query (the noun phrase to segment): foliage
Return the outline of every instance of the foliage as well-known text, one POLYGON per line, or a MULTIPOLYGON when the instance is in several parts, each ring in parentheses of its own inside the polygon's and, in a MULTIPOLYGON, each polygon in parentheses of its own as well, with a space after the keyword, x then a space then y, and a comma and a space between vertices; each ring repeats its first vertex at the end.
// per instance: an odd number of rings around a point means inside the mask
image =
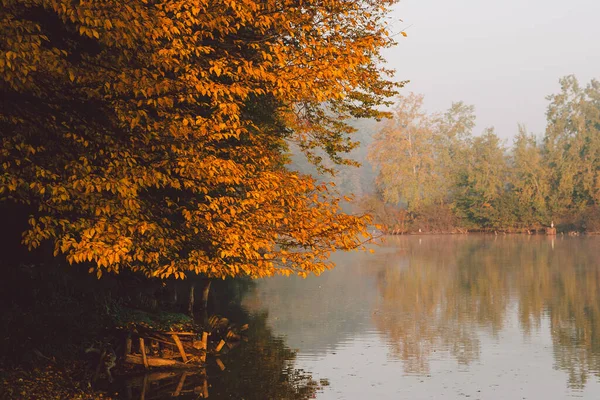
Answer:
POLYGON ((458 175, 457 171, 465 157, 465 142, 469 140, 475 117, 471 106, 455 102, 445 115, 428 115, 423 108, 423 96, 412 93, 406 96, 400 96, 392 118, 375 136, 369 155, 370 159, 379 172, 377 182, 383 200, 392 204, 405 204, 408 211, 417 214, 424 207, 444 204, 448 199, 458 175))
MULTIPOLYGON (((371 159, 378 170, 378 188, 381 200, 392 205, 402 205, 411 213, 413 229, 429 226, 445 203, 451 207, 455 218, 445 218, 451 224, 477 229, 529 230, 549 226, 554 220, 561 228, 596 231, 594 212, 600 201, 600 83, 594 79, 585 87, 581 87, 575 77, 569 76, 561 79, 561 93, 549 97, 547 130, 541 143, 521 125, 512 148, 509 153, 491 127, 478 136, 471 137, 474 121, 474 108, 457 102, 443 115, 429 114, 422 110, 423 96, 413 95, 400 98, 392 120, 376 135, 371 150, 371 159), (591 219, 589 225, 584 222, 585 218, 591 219)), ((375 221, 390 226, 395 222, 375 217, 375 221)), ((448 225, 444 231, 454 231, 448 225)))
POLYGON ((100 399, 107 400, 116 399, 116 398, 101 392, 96 391, 73 380, 72 375, 78 372, 76 368, 82 368, 82 365, 75 366, 71 365, 64 368, 59 369, 50 363, 44 360, 43 364, 50 364, 29 371, 25 371, 18 369, 14 369, 6 371, 0 370, 0 375, 3 379, 3 392, 2 394, 4 399, 57 399, 80 400, 96 400, 100 399))
POLYGON ((550 196, 549 208, 555 212, 560 212, 570 208, 579 208, 600 204, 600 81, 593 80, 585 87, 581 87, 574 76, 568 76, 560 80, 561 86, 561 92, 548 98, 550 102, 547 113, 548 119, 548 124, 544 141, 545 158, 548 164, 550 175, 550 183, 554 189, 550 196))
POLYGON ((142 326, 151 329, 166 331, 185 331, 194 329, 193 319, 186 315, 179 313, 161 311, 160 313, 152 313, 141 310, 122 307, 113 310, 112 316, 112 322, 116 327, 123 328, 132 328, 138 326, 142 326))
POLYGON ((393 116, 375 136, 370 153, 371 162, 379 169, 378 182, 384 200, 392 204, 404 203, 409 211, 417 211, 422 205, 438 200, 438 194, 435 189, 439 188, 436 171, 435 149, 433 145, 434 138, 432 119, 422 110, 423 104, 423 96, 411 93, 407 96, 400 96, 393 116))
POLYGON ((460 213, 478 226, 496 228, 501 227, 504 221, 501 217, 503 206, 503 195, 507 178, 507 172, 504 151, 497 136, 492 129, 488 129, 484 135, 474 138, 469 151, 465 169, 460 172, 460 180, 458 186, 458 193, 456 197, 456 206, 460 213))
POLYGON ((547 200, 551 192, 548 173, 542 153, 542 149, 538 144, 534 136, 526 132, 525 127, 520 126, 518 134, 515 139, 512 154, 512 161, 510 177, 511 192, 513 192, 517 203, 515 211, 522 226, 529 227, 535 226, 543 222, 547 223, 548 219, 547 200))
POLYGON ((30 205, 30 227, 23 240, 31 249, 51 240, 55 255, 64 254, 70 263, 84 263, 98 276, 127 269, 162 278, 181 278, 191 272, 213 277, 319 273, 330 266, 327 257, 332 250, 358 248, 369 218, 341 213, 335 191, 307 176, 285 169, 287 140, 297 143, 312 161, 322 166, 315 152, 320 148, 336 163, 353 163, 342 156, 355 146, 348 135, 353 129, 343 122, 348 117, 378 118, 386 114, 377 109, 397 87, 386 77, 390 72, 381 66, 380 50, 393 44, 383 19, 393 0, 319 1, 225 1, 213 0, 72 2, 65 0, 2 0, 0 15, 0 200, 30 205))
POLYGON ((359 207, 369 213, 372 217, 381 227, 384 233, 406 233, 409 228, 409 219, 406 211, 395 205, 390 204, 383 201, 376 195, 371 195, 360 198, 359 207))

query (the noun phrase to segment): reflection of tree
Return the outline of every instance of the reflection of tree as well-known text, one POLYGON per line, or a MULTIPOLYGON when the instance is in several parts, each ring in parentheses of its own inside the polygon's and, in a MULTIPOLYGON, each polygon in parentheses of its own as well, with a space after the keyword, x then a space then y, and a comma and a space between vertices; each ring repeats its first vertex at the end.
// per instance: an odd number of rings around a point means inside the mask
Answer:
POLYGON ((125 393, 125 398, 169 399, 175 396, 182 399, 197 399, 201 398, 220 399, 261 399, 303 400, 314 398, 319 387, 309 372, 294 367, 296 352, 288 348, 281 337, 275 337, 266 325, 267 314, 247 315, 245 319, 250 327, 247 333, 248 341, 240 344, 227 353, 227 348, 223 350, 218 362, 212 357, 208 356, 206 369, 172 370, 155 372, 148 375, 128 379, 120 392, 125 393), (219 368, 219 362, 224 369, 219 368))
MULTIPOLYGON (((381 300, 378 311, 374 317, 377 327, 388 334, 393 355, 405 361, 406 372, 425 373, 429 370, 428 362, 433 352, 448 351, 461 363, 467 364, 479 357, 479 341, 475 329, 478 315, 481 320, 491 308, 484 296, 479 298, 457 295, 465 292, 476 293, 485 292, 484 283, 470 279, 470 271, 457 271, 456 240, 441 238, 435 241, 425 240, 421 243, 411 238, 397 238, 399 247, 404 249, 406 263, 380 271, 378 278, 381 300)), ((493 305, 502 306, 499 301, 493 305)))
MULTIPOLYGON (((209 399, 267 399, 300 400, 314 398, 320 388, 319 383, 314 380, 310 372, 295 367, 296 351, 291 349, 282 336, 275 335, 267 324, 268 316, 266 312, 249 312, 241 306, 242 299, 256 290, 255 282, 244 279, 228 279, 214 282, 211 299, 213 311, 219 315, 227 316, 229 320, 239 325, 247 323, 249 327, 244 334, 245 339, 230 350, 228 345, 222 349, 217 363, 214 356, 208 356, 205 370, 195 369, 186 376, 179 399, 194 399, 205 398, 207 393, 209 399)), ((146 399, 170 399, 182 382, 181 372, 166 371, 167 376, 161 376, 153 382, 147 384, 146 399)), ((131 382, 133 398, 139 398, 144 382, 143 376, 131 382)))
POLYGON ((517 301, 520 324, 525 334, 540 328, 543 318, 550 322, 556 367, 569 373, 569 386, 582 388, 591 373, 600 376, 600 270, 597 253, 598 240, 594 238, 553 241, 546 237, 471 237, 406 237, 390 239, 402 250, 393 260, 401 260, 400 265, 378 270, 379 308, 374 317, 377 327, 388 335, 393 355, 405 361, 405 367, 408 372, 425 373, 429 368, 429 360, 435 351, 447 351, 460 363, 468 364, 479 357, 478 329, 488 329, 495 336, 503 327, 512 301, 517 301))
POLYGON ((518 289, 521 308, 521 321, 538 321, 544 316, 549 316, 556 367, 569 373, 569 386, 582 388, 591 374, 600 376, 600 270, 598 264, 598 240, 594 238, 583 239, 567 240, 557 242, 553 250, 550 242, 546 242, 534 248, 524 246, 520 251, 521 262, 516 281, 519 285, 518 289))
POLYGON ((248 333, 249 341, 241 344, 230 352, 223 360, 226 366, 225 370, 221 372, 216 367, 209 371, 209 381, 211 385, 211 398, 224 399, 236 398, 253 399, 305 399, 314 398, 319 385, 313 379, 309 372, 295 368, 294 363, 296 352, 287 347, 283 338, 274 336, 271 329, 266 326, 267 314, 250 315, 249 320, 250 329, 248 333))

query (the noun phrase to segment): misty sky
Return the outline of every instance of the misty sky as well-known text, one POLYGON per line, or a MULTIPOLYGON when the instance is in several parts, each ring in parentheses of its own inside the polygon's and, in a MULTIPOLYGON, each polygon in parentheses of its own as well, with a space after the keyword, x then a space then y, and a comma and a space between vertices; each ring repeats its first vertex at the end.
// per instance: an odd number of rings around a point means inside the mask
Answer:
POLYGON ((396 80, 411 80, 403 92, 413 91, 424 94, 428 111, 446 110, 453 101, 461 100, 476 107, 478 135, 485 127, 493 126, 501 138, 512 138, 517 131, 517 122, 525 123, 529 131, 540 134, 545 130, 546 96, 559 91, 558 78, 574 73, 582 84, 587 84, 591 78, 600 78, 600 0, 401 0, 391 16, 395 33, 405 28, 409 37, 396 36, 399 45, 385 53, 390 66, 396 69, 396 80))

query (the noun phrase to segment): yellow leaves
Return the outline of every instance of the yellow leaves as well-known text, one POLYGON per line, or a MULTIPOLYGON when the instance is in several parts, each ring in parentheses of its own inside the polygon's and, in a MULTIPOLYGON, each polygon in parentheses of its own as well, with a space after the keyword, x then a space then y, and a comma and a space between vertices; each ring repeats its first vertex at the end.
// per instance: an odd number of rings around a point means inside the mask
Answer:
POLYGON ((99 37, 99 32, 86 26, 83 26, 83 25, 79 27, 79 34, 83 36, 84 35, 89 37, 98 39, 99 37))
MULTIPOLYGON (((0 59, 0 71, 4 77, 8 68, 14 69, 18 90, 45 106, 19 115, 7 115, 8 110, 0 110, 1 120, 35 152, 22 147, 13 154, 0 152, 0 193, 10 192, 40 207, 38 214, 51 217, 48 223, 37 223, 28 242, 55 240, 55 250, 64 254, 71 263, 81 263, 100 276, 127 268, 153 277, 182 279, 191 271, 215 277, 242 275, 257 277, 321 272, 331 249, 350 249, 360 245, 354 237, 365 231, 365 219, 342 214, 328 189, 316 185, 311 178, 282 169, 285 134, 313 150, 320 147, 343 153, 344 129, 334 127, 355 108, 370 114, 392 90, 378 75, 373 55, 388 42, 378 36, 377 2, 311 2, 301 6, 282 7, 274 3, 249 0, 188 2, 156 1, 149 7, 146 1, 134 0, 127 2, 59 2, 43 10, 76 28, 80 46, 92 39, 98 49, 82 58, 69 56, 61 47, 65 38, 47 34, 42 26, 33 38, 40 42, 23 47, 11 27, 0 27, 17 45, 8 47, 0 59), (314 15, 323 17, 323 24, 315 24, 314 15), (59 91, 64 96, 74 95, 65 101, 53 91, 59 91), (338 108, 321 109, 336 102, 338 108), (369 27, 367 35, 360 27, 369 27)), ((17 9, 10 4, 6 12, 18 19, 17 9)))
POLYGON ((400 34, 405 37, 407 37, 407 33, 403 31, 401 31, 400 34))
POLYGON ((209 72, 214 73, 218 78, 221 75, 222 71, 223 70, 219 67, 215 65, 209 69, 209 72))

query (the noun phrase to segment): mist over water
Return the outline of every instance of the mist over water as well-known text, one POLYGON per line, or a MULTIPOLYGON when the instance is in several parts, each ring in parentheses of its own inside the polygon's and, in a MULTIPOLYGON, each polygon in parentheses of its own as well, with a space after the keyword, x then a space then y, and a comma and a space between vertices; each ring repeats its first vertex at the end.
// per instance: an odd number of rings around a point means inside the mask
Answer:
POLYGON ((424 399, 432 398, 529 399, 598 398, 600 369, 600 237, 497 236, 461 235, 457 236, 405 236, 388 238, 375 254, 353 253, 336 255, 337 268, 319 277, 263 280, 244 298, 243 305, 251 313, 268 312, 267 323, 274 337, 283 336, 286 346, 297 351, 293 368, 310 373, 315 381, 323 382, 316 394, 318 399, 399 398, 424 399))

